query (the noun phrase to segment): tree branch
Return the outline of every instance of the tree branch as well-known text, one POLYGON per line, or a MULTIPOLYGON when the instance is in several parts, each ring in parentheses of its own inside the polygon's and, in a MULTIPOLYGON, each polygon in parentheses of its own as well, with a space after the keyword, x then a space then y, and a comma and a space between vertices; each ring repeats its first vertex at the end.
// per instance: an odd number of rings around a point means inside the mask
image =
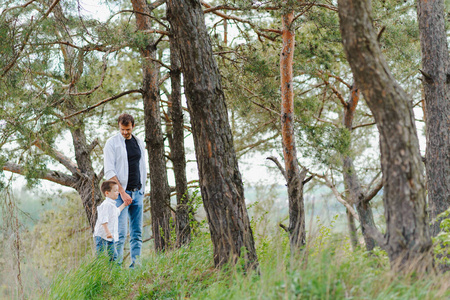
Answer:
POLYGON ((102 74, 100 81, 100 83, 92 89, 90 91, 77 93, 70 93, 68 94, 74 96, 87 95, 91 94, 94 92, 101 86, 103 82, 106 75, 107 65, 107 56, 109 53, 109 51, 107 51, 103 57, 102 74))
POLYGON ((286 180, 287 183, 288 180, 287 175, 285 170, 276 157, 272 156, 265 158, 272 161, 276 164, 276 165, 286 180))
POLYGON ((296 20, 307 12, 314 4, 315 3, 308 3, 304 5, 307 6, 306 9, 305 9, 300 13, 296 16, 294 17, 291 23, 295 22, 295 20, 296 20))
MULTIPOLYGON (((11 62, 5 67, 1 77, 4 77, 10 70, 15 64, 20 56, 24 49, 33 30, 33 28, 27 32, 25 37, 19 50, 16 54, 11 62)), ((33 22, 33 17, 31 17, 30 27, 32 26, 33 22)))
POLYGON ((420 73, 424 76, 426 82, 429 83, 433 83, 434 81, 431 75, 420 69, 419 68, 420 73))
MULTIPOLYGON (((135 13, 136 14, 140 14, 148 17, 155 21, 164 27, 168 29, 170 28, 165 24, 163 23, 158 19, 151 15, 146 13, 133 10, 122 10, 110 17, 112 17, 117 14, 125 12, 135 13)), ((153 9, 157 7, 152 8, 153 9)))
POLYGON ((279 135, 277 132, 276 134, 272 136, 265 139, 260 140, 254 143, 247 145, 244 146, 240 148, 236 148, 236 152, 238 152, 244 151, 238 156, 241 156, 248 152, 250 150, 266 142, 274 139, 278 137, 279 135))
POLYGON ((41 20, 47 18, 50 13, 54 8, 60 1, 61 0, 55 0, 51 5, 47 11, 41 19, 41 20))
POLYGON ((310 181, 314 178, 314 175, 312 175, 307 178, 308 179, 303 180, 302 185, 304 185, 310 181))
POLYGON ((351 130, 359 128, 364 127, 375 125, 376 125, 376 122, 372 122, 372 123, 363 124, 357 125, 351 128, 353 129, 351 130))
POLYGON ((167 73, 163 76, 163 77, 159 79, 158 83, 158 87, 159 86, 165 82, 166 80, 170 78, 170 72, 169 72, 167 73))
POLYGON ((102 168, 100 172, 98 174, 98 178, 101 178, 99 179, 103 178, 104 174, 104 168, 102 168))
POLYGON ((383 187, 383 182, 384 181, 380 180, 379 181, 375 187, 367 193, 364 199, 364 202, 368 203, 371 199, 372 200, 383 187))
POLYGON ((327 76, 334 78, 338 81, 347 86, 348 89, 351 89, 352 88, 351 84, 350 84, 345 81, 340 77, 332 74, 331 73, 327 73, 327 76))
POLYGON ((336 127, 339 127, 339 125, 334 123, 335 122, 325 120, 314 116, 312 117, 318 121, 332 125, 336 127))
POLYGON ((166 31, 155 29, 150 29, 148 30, 143 30, 140 32, 149 33, 157 33, 168 36, 172 36, 171 35, 168 31, 166 31))
MULTIPOLYGON (((250 25, 250 26, 255 32, 258 36, 262 36, 270 40, 275 41, 275 38, 269 36, 264 34, 257 28, 256 29, 256 25, 245 19, 240 18, 235 16, 232 16, 213 10, 212 13, 223 18, 227 20, 233 20, 250 25)), ((201 1, 201 4, 207 8, 209 9, 213 7, 205 1, 201 1)))
POLYGON ((87 149, 88 153, 91 153, 96 146, 99 145, 98 139, 96 137, 93 142, 89 145, 87 149))
POLYGON ((25 8, 29 5, 36 1, 37 0, 32 0, 22 5, 20 5, 4 9, 0 15, 2 15, 11 10, 13 10, 19 8, 25 8))
POLYGON ((347 103, 340 92, 332 85, 329 82, 329 81, 324 78, 322 74, 324 74, 323 73, 319 71, 318 73, 320 77, 326 85, 330 87, 333 92, 337 97, 343 106, 344 107, 346 108, 348 105, 347 103))
POLYGON ((313 2, 315 3, 302 3, 299 5, 304 6, 309 6, 309 5, 325 8, 333 11, 338 12, 338 8, 336 6, 325 4, 317 3, 313 2))
POLYGON ((153 10, 166 3, 166 0, 158 0, 152 3, 148 4, 148 8, 151 10, 153 10))
POLYGON ((285 224, 279 223, 279 227, 281 227, 285 232, 289 233, 289 229, 284 225, 285 224))
POLYGON ((79 169, 77 165, 64 155, 51 147, 46 143, 41 141, 42 140, 38 139, 33 142, 33 144, 43 152, 55 159, 63 165, 74 175, 76 175, 83 176, 80 169, 79 169))
POLYGON ((87 112, 95 108, 108 102, 119 98, 128 94, 135 93, 141 93, 143 92, 142 89, 139 89, 135 90, 131 90, 123 92, 119 94, 103 100, 83 110, 79 111, 67 116, 63 117, 64 121, 66 119, 68 119, 79 114, 87 112))
POLYGON ((149 59, 157 63, 166 68, 170 71, 171 71, 171 67, 165 64, 161 61, 157 59, 155 59, 151 57, 146 57, 146 59, 149 59))
MULTIPOLYGON (((39 179, 44 179, 65 186, 74 188, 76 186, 77 180, 74 176, 72 176, 56 171, 48 171, 48 172, 37 177, 39 179)), ((7 171, 21 175, 25 175, 24 169, 19 165, 11 162, 7 162, 3 165, 2 170, 7 171)))
POLYGON ((334 184, 331 183, 331 182, 326 175, 320 177, 325 180, 325 181, 327 185, 332 191, 338 201, 343 204, 358 222, 360 222, 359 216, 358 215, 355 211, 353 207, 346 201, 342 198, 340 194, 334 184))

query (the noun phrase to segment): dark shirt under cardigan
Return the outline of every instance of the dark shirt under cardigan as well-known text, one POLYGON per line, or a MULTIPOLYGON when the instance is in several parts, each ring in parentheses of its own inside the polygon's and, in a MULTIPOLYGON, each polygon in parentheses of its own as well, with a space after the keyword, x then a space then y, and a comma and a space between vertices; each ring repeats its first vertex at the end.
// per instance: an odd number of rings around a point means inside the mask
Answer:
POLYGON ((125 141, 127 153, 129 170, 128 181, 126 189, 130 191, 136 189, 141 189, 141 183, 139 165, 140 160, 141 156, 141 152, 137 141, 133 135, 130 139, 126 139, 125 141))

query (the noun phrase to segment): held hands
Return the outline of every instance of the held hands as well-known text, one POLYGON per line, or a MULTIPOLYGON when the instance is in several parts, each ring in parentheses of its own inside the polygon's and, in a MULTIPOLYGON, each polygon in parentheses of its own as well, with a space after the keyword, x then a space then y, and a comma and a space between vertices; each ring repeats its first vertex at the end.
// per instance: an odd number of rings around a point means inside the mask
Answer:
POLYGON ((129 196, 126 192, 122 192, 124 193, 121 193, 121 197, 126 206, 130 205, 131 204, 133 200, 132 200, 131 196, 129 196))

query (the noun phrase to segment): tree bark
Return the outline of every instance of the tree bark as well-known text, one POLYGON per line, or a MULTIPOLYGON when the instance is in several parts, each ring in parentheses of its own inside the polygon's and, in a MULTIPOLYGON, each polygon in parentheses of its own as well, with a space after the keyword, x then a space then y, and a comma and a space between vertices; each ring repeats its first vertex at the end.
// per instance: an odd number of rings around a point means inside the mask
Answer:
MULTIPOLYGON (((168 183, 165 159, 164 139, 161 127, 161 117, 159 87, 159 66, 154 60, 156 57, 156 44, 148 36, 145 46, 139 49, 142 57, 143 85, 143 95, 145 122, 145 140, 148 152, 151 189, 150 197, 151 207, 152 231, 154 239, 155 251, 163 251, 170 246, 170 191, 168 183)), ((135 16, 138 30, 143 31, 152 29, 150 16, 151 12, 146 0, 131 0, 133 10, 141 13, 136 13, 135 16)))
POLYGON ((340 26, 344 49, 354 75, 356 83, 362 90, 369 107, 373 113, 380 135, 381 161, 384 189, 384 201, 387 229, 384 239, 380 233, 372 228, 372 232, 381 245, 387 252, 391 263, 391 267, 397 270, 427 269, 432 268, 431 241, 426 210, 425 191, 423 176, 423 166, 419 150, 419 146, 411 103, 406 94, 392 76, 377 41, 377 35, 372 23, 370 0, 338 0, 339 8, 340 26))
POLYGON ((167 3, 168 9, 167 13, 179 50, 184 77, 184 82, 194 141, 198 166, 201 192, 208 219, 214 251, 214 264, 219 267, 227 263, 235 263, 242 254, 246 264, 246 268, 253 268, 257 266, 257 259, 252 232, 245 204, 244 197, 243 185, 233 144, 233 139, 228 119, 225 97, 222 89, 220 73, 213 55, 211 43, 206 29, 203 12, 199 0, 169 0, 167 3))
POLYGON ((292 23, 294 19, 294 12, 290 11, 282 16, 282 33, 283 45, 280 57, 281 91, 281 112, 282 140, 285 165, 285 170, 287 182, 289 203, 289 225, 288 229, 289 233, 291 251, 295 252, 306 243, 305 218, 303 194, 303 182, 306 172, 301 176, 298 164, 295 143, 294 120, 294 103, 293 80, 293 60, 295 44, 295 39, 294 28, 292 28, 292 23))
MULTIPOLYGON (((358 244, 357 229, 355 223, 354 217, 353 216, 347 208, 346 212, 348 224, 349 234, 350 240, 352 247, 353 251, 356 251, 357 247, 358 249, 358 244)), ((352 205, 351 202, 350 205, 352 205)))
POLYGON ((443 0, 432 0, 426 1, 418 0, 418 16, 421 46, 423 71, 423 83, 425 100, 426 120, 426 165, 428 196, 431 220, 434 221, 431 226, 431 233, 435 236, 440 232, 440 220, 435 220, 438 215, 450 207, 450 105, 448 79, 450 74, 449 67, 449 58, 447 40, 447 33, 445 27, 445 12, 443 0))
POLYGON ((94 171, 92 161, 90 157, 90 151, 88 151, 88 146, 84 130, 85 130, 82 119, 77 118, 76 122, 72 119, 74 123, 75 127, 70 129, 71 133, 75 152, 75 156, 78 168, 81 172, 81 176, 78 174, 73 174, 79 178, 75 188, 80 195, 92 232, 94 229, 97 218, 97 207, 103 200, 103 196, 100 190, 99 183, 100 179, 94 171))
POLYGON ((170 114, 172 121, 172 133, 170 138, 171 158, 173 165, 176 187, 177 198, 176 219, 176 247, 180 247, 190 242, 191 238, 191 230, 189 220, 189 211, 190 213, 189 203, 190 197, 189 197, 186 173, 186 164, 184 144, 184 122, 181 98, 181 64, 175 39, 170 35, 170 53, 171 69, 170 73, 171 77, 171 96, 170 114))
MULTIPOLYGON (((352 159, 348 153, 343 158, 343 170, 344 184, 348 192, 350 205, 355 205, 360 219, 362 235, 365 241, 366 249, 370 252, 375 246, 375 240, 367 233, 366 228, 369 227, 375 227, 375 224, 371 207, 365 196, 358 177, 357 176, 352 159)), ((353 126, 354 114, 360 98, 360 92, 354 83, 350 93, 349 99, 346 103, 344 110, 343 124, 351 133, 353 126)), ((351 232, 351 234, 356 236, 356 230, 355 233, 351 232)), ((350 152, 350 144, 347 151, 350 152)))

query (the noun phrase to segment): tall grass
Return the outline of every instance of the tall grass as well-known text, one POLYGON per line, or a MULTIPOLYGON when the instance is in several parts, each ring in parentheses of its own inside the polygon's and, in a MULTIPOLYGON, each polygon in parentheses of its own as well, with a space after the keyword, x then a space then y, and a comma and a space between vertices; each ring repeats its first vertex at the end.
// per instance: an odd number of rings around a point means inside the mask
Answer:
POLYGON ((207 234, 202 234, 194 238, 190 246, 160 254, 153 253, 143 258, 141 266, 133 270, 112 265, 105 260, 88 260, 79 268, 66 273, 62 272, 56 277, 48 291, 41 295, 41 299, 227 299, 409 299, 450 299, 450 275, 418 274, 397 275, 391 272, 385 255, 381 250, 370 255, 360 250, 351 253, 347 240, 328 236, 326 244, 321 240, 321 249, 316 248, 314 241, 310 240, 311 247, 304 249, 297 257, 290 256, 287 236, 281 235, 258 241, 259 270, 251 272, 243 272, 242 264, 217 270, 213 267, 211 243, 207 234))

